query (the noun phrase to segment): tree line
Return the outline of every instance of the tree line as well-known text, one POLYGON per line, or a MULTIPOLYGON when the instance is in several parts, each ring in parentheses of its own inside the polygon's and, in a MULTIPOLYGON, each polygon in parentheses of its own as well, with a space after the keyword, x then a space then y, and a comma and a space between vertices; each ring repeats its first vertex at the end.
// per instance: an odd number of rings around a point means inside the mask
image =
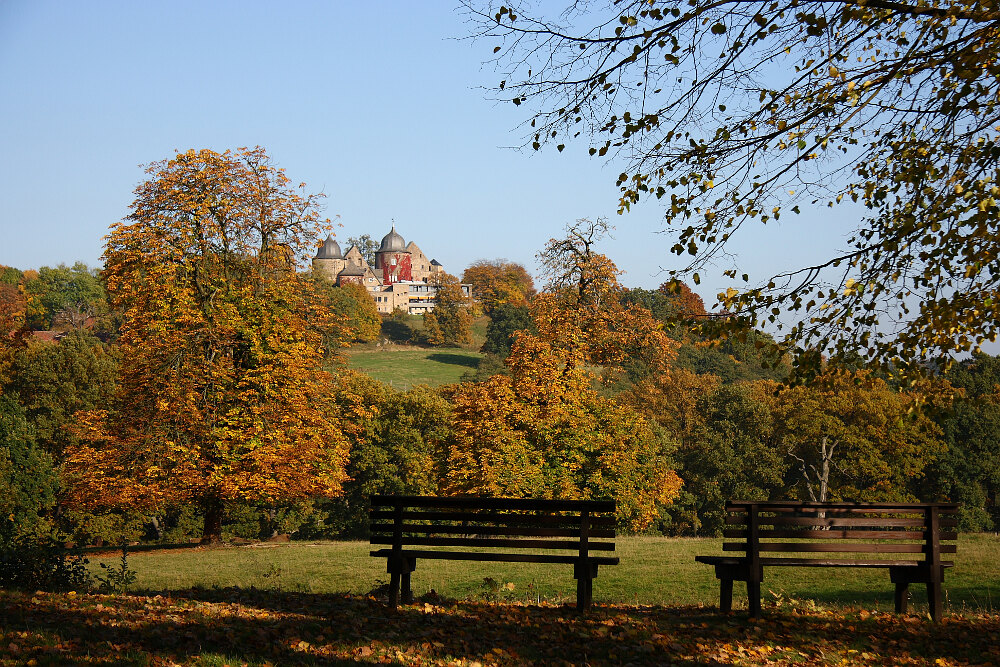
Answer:
POLYGON ((622 530, 677 535, 718 535, 725 499, 951 500, 963 503, 962 530, 996 530, 1000 525, 1000 360, 980 353, 904 388, 892 376, 855 358, 828 364, 809 382, 788 383, 790 358, 775 354, 770 335, 751 328, 734 331, 728 313, 708 313, 699 295, 674 280, 655 290, 626 288, 612 259, 597 251, 608 223, 578 220, 538 252, 546 283, 538 292, 524 267, 501 260, 477 261, 464 272, 476 301, 466 305, 454 277, 442 282, 437 313, 427 324, 435 344, 456 344, 477 310, 489 318, 481 366, 456 385, 400 392, 345 367, 341 351, 355 341, 373 341, 384 324, 364 287, 334 284, 297 266, 297 259, 311 255, 325 227, 315 197, 294 186, 260 148, 227 152, 189 151, 152 165, 127 218, 111 227, 100 273, 81 264, 27 271, 4 267, 0 281, 0 548, 8 550, 44 539, 85 543, 271 536, 285 532, 308 538, 364 535, 368 497, 374 493, 458 494, 617 499, 622 530), (58 342, 37 339, 38 329, 57 330, 58 342), (720 322, 730 328, 726 338, 716 335, 720 322))

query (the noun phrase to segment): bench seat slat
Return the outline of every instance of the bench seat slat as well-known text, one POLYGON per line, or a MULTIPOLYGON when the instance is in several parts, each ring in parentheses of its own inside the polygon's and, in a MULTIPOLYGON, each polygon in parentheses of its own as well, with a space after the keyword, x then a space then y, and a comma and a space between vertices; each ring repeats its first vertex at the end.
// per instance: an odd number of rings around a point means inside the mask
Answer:
MULTIPOLYGON (((544 549, 565 549, 580 550, 580 540, 570 541, 544 540, 538 539, 502 539, 480 538, 444 537, 418 537, 402 536, 401 545, 460 547, 505 548, 544 549)), ((615 551, 615 543, 600 542, 588 542, 588 549, 595 551, 615 551)), ((370 544, 386 545, 395 543, 392 537, 371 536, 370 544)))
MULTIPOLYGON (((493 535, 516 536, 545 537, 563 537, 578 538, 581 533, 580 528, 550 528, 483 526, 443 525, 439 524, 427 525, 402 524, 401 531, 405 533, 422 533, 444 535, 493 535)), ((372 534, 384 534, 391 535, 394 529, 393 524, 374 524, 369 527, 372 534)), ((615 538, 617 533, 613 530, 602 529, 596 530, 591 529, 588 534, 592 538, 615 538)))
MULTIPOLYGON (((526 554, 495 552, 476 553, 427 550, 412 550, 404 549, 401 553, 402 557, 456 560, 464 560, 498 562, 516 562, 566 564, 574 564, 580 561, 579 556, 540 554, 526 554)), ((587 559, 589 563, 600 565, 619 565, 619 557, 595 557, 591 556, 587 559)), ((382 549, 369 552, 372 557, 392 557, 392 549, 382 549)))

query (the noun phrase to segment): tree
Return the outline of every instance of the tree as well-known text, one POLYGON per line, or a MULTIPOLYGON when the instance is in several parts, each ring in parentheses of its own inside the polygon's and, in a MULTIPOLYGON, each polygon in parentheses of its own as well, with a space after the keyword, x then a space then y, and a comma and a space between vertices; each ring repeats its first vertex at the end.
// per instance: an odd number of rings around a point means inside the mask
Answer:
POLYGON ((434 310, 424 314, 424 327, 431 345, 453 345, 472 342, 471 332, 472 316, 468 311, 469 300, 457 278, 446 273, 438 273, 430 277, 430 285, 436 289, 434 310))
POLYGON ((670 503, 682 485, 669 462, 669 444, 637 411, 597 394, 591 387, 592 376, 581 368, 566 364, 566 352, 536 337, 521 333, 508 360, 512 375, 495 375, 481 383, 462 383, 453 392, 455 441, 450 450, 444 488, 451 493, 496 496, 562 498, 616 498, 621 526, 641 531, 655 520, 662 506, 670 503))
POLYGON ((487 326, 485 340, 480 351, 489 355, 494 355, 502 359, 507 357, 513 344, 515 332, 523 330, 533 333, 537 333, 529 308, 525 306, 519 306, 508 304, 500 304, 491 310, 489 315, 490 321, 487 326))
POLYGON ((41 267, 34 278, 24 281, 23 288, 27 298, 27 312, 28 322, 32 329, 48 330, 57 325, 65 329, 80 329, 91 319, 106 310, 106 293, 96 270, 78 261, 71 267, 61 264, 54 268, 45 266, 41 267))
POLYGON ((525 306, 535 292, 533 279, 523 265, 501 259, 496 260, 478 260, 464 270, 461 283, 470 284, 472 297, 481 304, 484 312, 489 315, 499 305, 525 306))
POLYGON ((371 342, 377 340, 381 331, 382 320, 371 294, 361 285, 349 282, 338 286, 322 274, 313 272, 309 278, 317 303, 309 324, 322 334, 324 349, 327 355, 336 354, 339 349, 348 346, 353 342, 371 342))
POLYGON ((28 418, 34 426, 36 442, 59 462, 72 435, 66 427, 73 425, 76 411, 97 409, 108 404, 114 394, 119 362, 117 353, 87 331, 71 331, 57 343, 32 342, 14 355, 9 382, 0 386, 17 394, 28 418))
POLYGON ((362 537, 367 535, 370 497, 375 494, 407 494, 424 495, 437 493, 446 467, 447 452, 452 438, 451 407, 447 400, 435 391, 425 386, 418 386, 406 392, 398 392, 366 375, 346 370, 337 377, 336 399, 345 417, 343 423, 352 444, 347 470, 350 479, 344 485, 344 495, 327 503, 331 515, 324 522, 329 526, 325 537, 342 536, 362 537))
POLYGON ((376 255, 379 248, 379 243, 373 239, 367 233, 360 236, 348 238, 348 243, 358 248, 364 260, 369 266, 374 268, 376 255))
MULTIPOLYGON (((1000 214, 1000 136, 1000 61, 993 57, 1000 46, 1000 12, 994 4, 960 0, 888 0, 666 1, 628 0, 609 4, 575 3, 557 19, 527 15, 520 7, 468 8, 479 36, 496 45, 500 96, 532 110, 530 144, 536 149, 549 144, 561 151, 578 136, 588 143, 590 155, 617 157, 623 166, 619 179, 621 212, 648 196, 665 201, 667 227, 676 231, 673 253, 692 257, 687 269, 697 284, 700 269, 720 257, 741 229, 814 207, 856 202, 840 215, 859 215, 858 228, 845 247, 823 260, 720 295, 733 323, 744 329, 795 318, 781 345, 802 352, 861 353, 866 360, 910 362, 973 348, 996 337, 1000 313, 1000 214)), ((820 367, 819 353, 799 356, 815 373, 820 367)))
POLYGON ((935 419, 942 429, 947 450, 929 466, 928 482, 922 490, 921 499, 957 502, 961 504, 959 529, 963 531, 991 531, 1000 527, 1000 358, 979 354, 961 362, 945 376, 959 394, 948 409, 939 411, 935 419))
POLYGON ((10 395, 0 395, 0 550, 6 549, 25 538, 37 538, 47 533, 50 527, 49 520, 45 515, 55 505, 58 480, 51 457, 36 445, 32 428, 14 397, 10 395))
POLYGON ((64 473, 74 507, 128 506, 141 508, 197 502, 204 515, 204 541, 219 540, 224 501, 237 500, 271 503, 339 494, 348 446, 339 428, 331 396, 331 377, 320 369, 321 347, 318 333, 307 327, 308 309, 314 306, 304 277, 295 272, 295 257, 310 255, 320 231, 316 196, 298 193, 261 148, 232 151, 190 150, 149 166, 150 179, 138 187, 129 217, 111 227, 104 255, 105 278, 112 305, 125 315, 121 338, 122 361, 116 393, 106 408, 79 413, 76 433, 82 442, 68 450, 64 473))
POLYGON ((782 392, 775 403, 776 437, 780 440, 790 462, 788 486, 797 488, 799 498, 817 501, 844 499, 859 501, 900 501, 914 498, 929 463, 944 451, 940 429, 923 412, 914 409, 917 397, 894 391, 882 380, 865 371, 854 372, 829 370, 812 384, 796 386, 782 392))

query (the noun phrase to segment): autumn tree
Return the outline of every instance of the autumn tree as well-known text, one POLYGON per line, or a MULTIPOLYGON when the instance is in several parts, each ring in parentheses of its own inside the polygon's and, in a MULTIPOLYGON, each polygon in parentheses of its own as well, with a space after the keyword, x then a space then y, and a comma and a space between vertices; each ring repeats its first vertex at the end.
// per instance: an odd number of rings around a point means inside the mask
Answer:
POLYGON ((616 498, 621 526, 634 530, 644 529, 656 519, 662 506, 671 503, 682 484, 669 462, 670 443, 633 409, 598 395, 592 388, 592 375, 579 367, 567 364, 566 352, 532 335, 521 333, 508 360, 512 375, 495 375, 483 382, 461 384, 453 393, 455 440, 449 454, 445 490, 455 493, 496 496, 563 498, 616 498))
POLYGON ((625 291, 617 279, 621 272, 610 258, 596 251, 596 245, 611 229, 605 220, 580 219, 566 226, 564 237, 550 239, 538 255, 547 283, 543 292, 534 299, 530 308, 539 337, 565 352, 568 368, 583 363, 614 369, 628 359, 641 359, 646 368, 655 369, 663 367, 676 355, 677 344, 665 335, 662 323, 654 319, 650 311, 637 304, 625 302, 622 297, 625 291))
MULTIPOLYGON (((536 149, 550 144, 560 151, 580 140, 591 154, 619 163, 620 210, 625 211, 647 196, 663 201, 667 227, 675 233, 674 254, 691 258, 686 269, 698 283, 700 270, 719 259, 740 234, 807 208, 843 207, 836 218, 857 218, 857 229, 842 248, 809 266, 798 267, 720 295, 741 329, 794 321, 781 343, 787 348, 861 354, 865 360, 907 362, 970 349, 995 338, 1000 317, 1000 241, 1000 153, 997 148, 1000 119, 1000 12, 994 4, 960 0, 899 1, 811 0, 710 0, 673 1, 628 0, 614 3, 575 3, 553 19, 516 5, 466 5, 477 34, 495 48, 500 97, 529 110, 531 133, 525 140, 536 149)), ((819 354, 800 356, 817 372, 819 354)))
POLYGON ((472 297, 481 304, 484 312, 489 315, 499 305, 525 306, 535 292, 534 281, 523 265, 502 259, 495 260, 478 260, 463 271, 462 283, 470 284, 472 297))
POLYGON ((321 273, 312 272, 309 276, 309 283, 315 303, 309 323, 322 337, 324 350, 327 355, 336 354, 338 350, 349 345, 353 342, 371 342, 376 340, 381 332, 382 320, 372 296, 364 286, 349 282, 338 286, 321 273))
POLYGON ((912 500, 924 479, 926 467, 945 450, 940 430, 923 412, 915 409, 917 396, 895 391, 883 380, 866 371, 829 370, 810 384, 792 387, 780 393, 773 409, 778 437, 790 463, 788 483, 802 500, 821 501, 843 499, 861 501, 889 501, 912 500))
POLYGON ((434 309, 424 315, 424 326, 428 340, 433 345, 453 345, 472 342, 471 333, 472 316, 468 311, 469 299, 457 278, 447 273, 439 273, 431 276, 429 283, 436 291, 434 309))
POLYGON ((321 350, 318 334, 308 328, 303 279, 295 270, 296 259, 315 248, 319 229, 316 197, 297 191, 261 148, 230 151, 190 150, 149 166, 150 179, 139 186, 128 217, 112 226, 104 254, 104 276, 112 305, 125 314, 121 337, 122 363, 115 395, 105 408, 80 413, 76 431, 81 443, 68 451, 64 474, 72 507, 129 506, 151 508, 197 502, 204 515, 204 541, 220 538, 223 503, 228 500, 275 502, 338 494, 345 478, 344 467, 348 446, 337 424, 331 397, 331 377, 320 369, 321 350))

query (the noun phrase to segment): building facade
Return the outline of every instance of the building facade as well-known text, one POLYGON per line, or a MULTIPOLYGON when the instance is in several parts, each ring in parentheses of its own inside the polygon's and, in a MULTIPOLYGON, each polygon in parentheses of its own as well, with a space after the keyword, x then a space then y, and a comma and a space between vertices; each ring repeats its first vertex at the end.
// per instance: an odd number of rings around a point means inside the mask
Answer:
MULTIPOLYGON (((412 240, 408 245, 394 227, 384 236, 375 255, 375 266, 371 267, 365 260, 360 250, 353 245, 345 254, 333 237, 329 235, 312 260, 314 269, 339 285, 349 282, 361 284, 369 290, 380 313, 390 313, 397 309, 401 309, 411 314, 422 314, 433 310, 436 300, 436 287, 429 282, 433 276, 444 272, 443 266, 434 259, 430 259, 412 240)), ((469 286, 463 284, 462 288, 466 295, 470 293, 469 286)))

